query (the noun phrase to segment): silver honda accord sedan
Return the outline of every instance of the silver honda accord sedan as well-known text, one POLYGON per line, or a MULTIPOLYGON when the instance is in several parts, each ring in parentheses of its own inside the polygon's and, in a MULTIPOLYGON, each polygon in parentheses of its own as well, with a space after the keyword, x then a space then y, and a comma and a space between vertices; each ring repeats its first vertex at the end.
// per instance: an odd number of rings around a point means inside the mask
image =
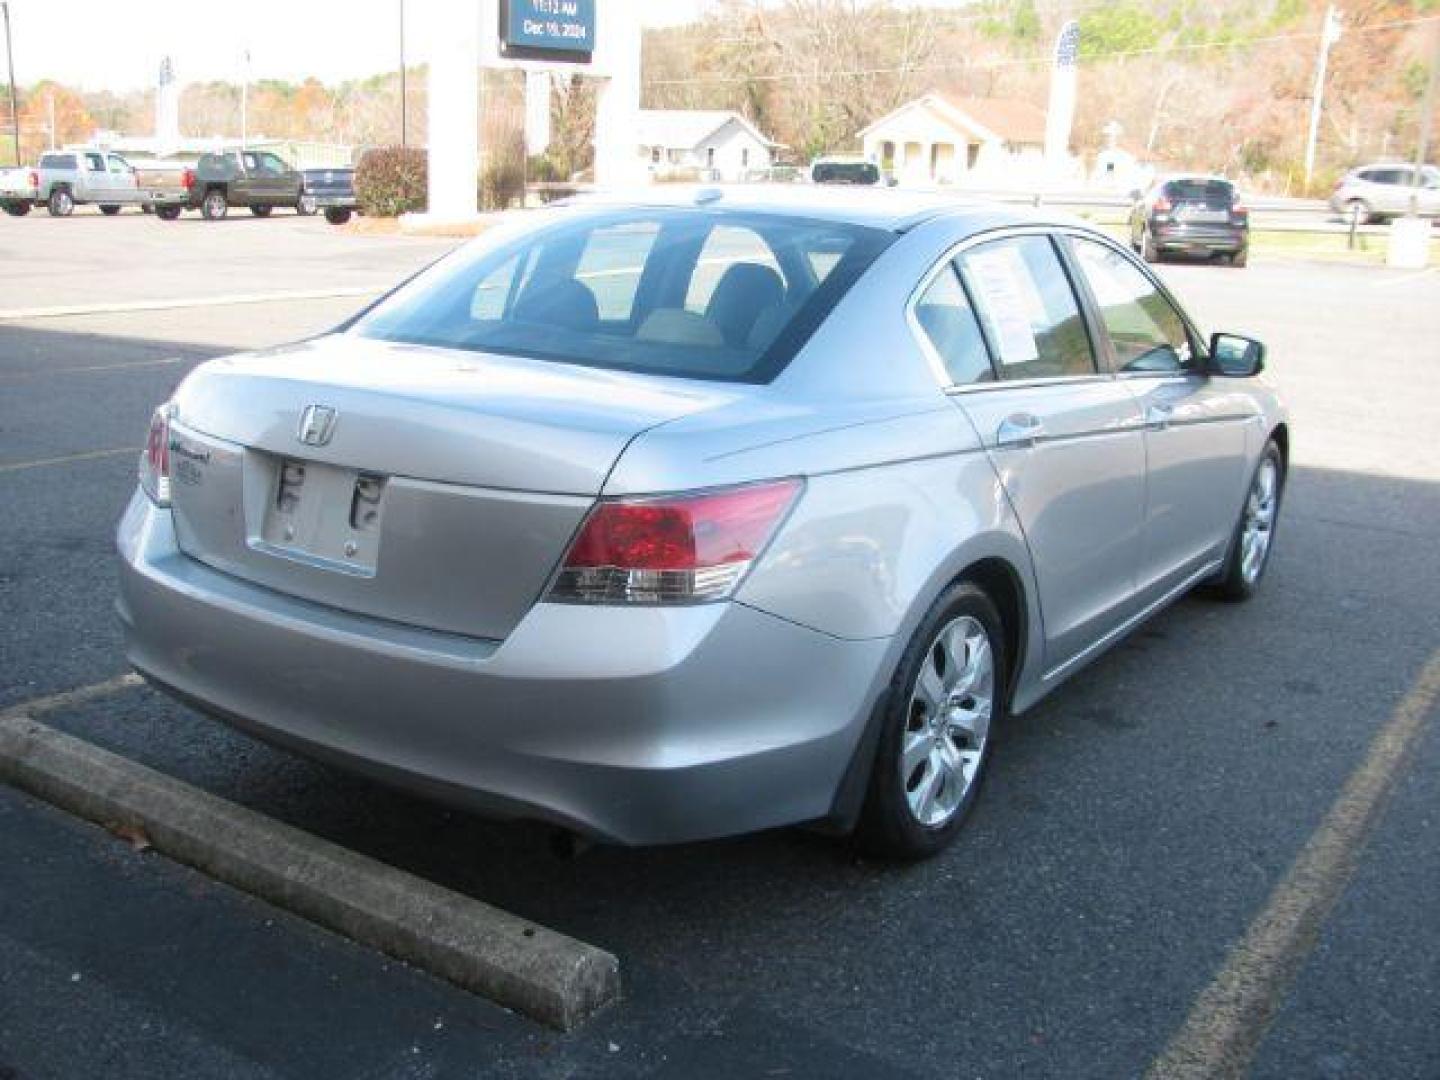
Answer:
POLYGON ((260 737, 496 817, 535 819, 616 843, 657 845, 806 822, 853 834, 872 852, 924 857, 950 841, 972 807, 992 751, 992 733, 1159 610, 1197 585, 1234 600, 1252 595, 1266 571, 1286 474, 1289 434, 1283 406, 1260 378, 1264 347, 1234 334, 1204 338, 1163 285, 1121 245, 1077 221, 894 191, 824 192, 751 187, 588 199, 525 214, 451 254, 331 333, 289 346, 208 361, 154 413, 137 489, 118 530, 128 660, 158 687, 260 737))

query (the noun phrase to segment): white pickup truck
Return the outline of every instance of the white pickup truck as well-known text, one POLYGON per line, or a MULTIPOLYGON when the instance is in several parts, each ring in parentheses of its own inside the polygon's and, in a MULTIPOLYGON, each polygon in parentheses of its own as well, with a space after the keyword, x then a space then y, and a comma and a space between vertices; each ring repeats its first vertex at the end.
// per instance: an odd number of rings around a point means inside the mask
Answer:
POLYGON ((28 214, 35 203, 39 181, 37 169, 29 167, 0 169, 0 208, 12 216, 19 217, 28 214))
POLYGON ((34 205, 46 205, 51 215, 58 217, 68 216, 77 205, 96 204, 105 215, 115 215, 125 206, 146 206, 155 202, 155 193, 137 182, 136 170, 120 155, 99 148, 81 147, 42 154, 37 171, 34 199, 34 205))

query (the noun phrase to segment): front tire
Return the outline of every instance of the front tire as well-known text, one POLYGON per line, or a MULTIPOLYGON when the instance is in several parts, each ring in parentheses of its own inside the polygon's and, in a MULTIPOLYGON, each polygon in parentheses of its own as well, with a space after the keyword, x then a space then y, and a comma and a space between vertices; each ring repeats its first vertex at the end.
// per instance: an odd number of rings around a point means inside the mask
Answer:
POLYGON ((102 214, 106 216, 114 216, 120 213, 121 207, 118 205, 106 204, 99 207, 102 214))
POLYGON ((328 222, 333 225, 342 225, 346 223, 351 219, 352 213, 350 209, 342 207, 327 207, 324 212, 325 217, 328 222))
POLYGON ((1144 261, 1151 264, 1160 262, 1160 252, 1148 227, 1142 234, 1141 254, 1144 261))
POLYGON ((223 190, 217 188, 211 190, 206 193, 201 205, 202 216, 207 220, 213 221, 222 220, 228 213, 228 201, 223 190))
POLYGON ((1254 471, 1241 513, 1232 535, 1225 563, 1212 583, 1212 591, 1220 598, 1236 602, 1250 599, 1257 591, 1268 566, 1284 490, 1285 472, 1283 457, 1276 442, 1271 440, 1267 444, 1254 471))
POLYGON ((73 195, 67 190, 60 187, 52 191, 47 202, 47 209, 52 217, 67 217, 73 212, 74 206, 73 195))
POLYGON ((1354 219, 1359 224, 1368 224, 1374 215, 1371 207, 1364 199, 1351 199, 1345 203, 1345 216, 1347 220, 1354 219))
POLYGON ((169 222, 177 220, 181 214, 181 207, 177 206, 158 206, 153 209, 154 215, 160 220, 169 222))
POLYGON ((974 806, 991 752, 994 728, 1004 720, 1007 663, 1002 621, 993 602, 976 584, 964 581, 952 585, 937 599, 919 625, 892 678, 869 785, 855 839, 862 850, 879 857, 911 860, 934 856, 952 842, 974 806))
POLYGON ((253 205, 249 207, 251 214, 258 218, 264 218, 269 217, 272 211, 273 207, 266 205, 253 205))

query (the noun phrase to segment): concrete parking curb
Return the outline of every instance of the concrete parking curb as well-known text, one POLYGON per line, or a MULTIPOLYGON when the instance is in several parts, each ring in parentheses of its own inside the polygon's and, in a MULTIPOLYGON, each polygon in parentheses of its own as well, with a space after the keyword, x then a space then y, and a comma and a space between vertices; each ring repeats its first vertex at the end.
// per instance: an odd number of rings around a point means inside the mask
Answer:
POLYGON ((0 779, 97 824, 141 830, 154 848, 211 876, 561 1030, 570 1031, 620 996, 619 961, 611 954, 396 869, 212 795, 43 724, 22 706, 0 712, 0 779))

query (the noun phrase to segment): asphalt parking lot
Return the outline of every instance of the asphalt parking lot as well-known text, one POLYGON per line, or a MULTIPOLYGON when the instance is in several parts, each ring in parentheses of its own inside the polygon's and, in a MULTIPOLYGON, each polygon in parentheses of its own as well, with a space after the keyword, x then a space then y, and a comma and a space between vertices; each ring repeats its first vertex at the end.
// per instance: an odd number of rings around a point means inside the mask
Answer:
MULTIPOLYGON (((1248 269, 1167 265, 1162 273, 1205 326, 1261 336, 1293 413, 1293 465, 1277 553, 1261 596, 1244 607, 1187 598, 1007 730, 983 802, 961 840, 941 858, 912 868, 870 864, 835 842, 797 830, 660 850, 597 849, 572 860, 556 857, 539 829, 486 823, 282 753, 227 730, 140 686, 48 715, 46 722, 257 810, 614 952, 625 967, 625 1002, 564 1037, 0 786, 0 1077, 791 1076, 1142 1076, 1180 1030, 1213 1022, 1206 990, 1273 911, 1272 897, 1405 708, 1420 709, 1416 738, 1389 762, 1381 816, 1331 851, 1327 881, 1299 880, 1300 893, 1345 885, 1320 919, 1277 944, 1276 976, 1253 989, 1256 1077, 1434 1077, 1440 1074, 1440 845, 1440 740, 1434 700, 1415 697, 1440 636, 1440 273, 1256 259, 1248 269)), ((128 214, 0 222, 0 707, 109 679, 124 671, 113 603, 112 530, 134 485, 135 458, 151 410, 199 360, 316 333, 451 247, 451 240, 353 236, 310 218, 157 221, 128 214), (54 315, 100 303, 123 310, 54 315)))

